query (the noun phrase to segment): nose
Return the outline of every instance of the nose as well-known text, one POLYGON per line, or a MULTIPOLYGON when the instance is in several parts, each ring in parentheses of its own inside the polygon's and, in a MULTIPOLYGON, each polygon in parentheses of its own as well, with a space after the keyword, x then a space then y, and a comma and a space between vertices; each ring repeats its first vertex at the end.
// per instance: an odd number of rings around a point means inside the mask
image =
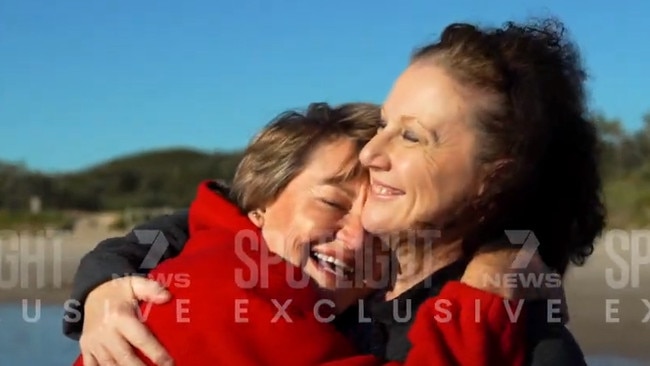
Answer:
POLYGON ((362 165, 369 169, 384 170, 389 170, 390 166, 390 161, 385 149, 387 142, 383 136, 382 132, 378 132, 362 149, 359 155, 359 159, 362 165))

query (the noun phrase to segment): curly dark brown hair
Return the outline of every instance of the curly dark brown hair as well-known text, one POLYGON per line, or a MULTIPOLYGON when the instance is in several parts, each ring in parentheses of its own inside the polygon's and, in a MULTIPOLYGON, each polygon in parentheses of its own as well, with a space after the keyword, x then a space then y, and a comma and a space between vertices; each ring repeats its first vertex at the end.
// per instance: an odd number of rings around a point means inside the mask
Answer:
POLYGON ((471 240, 465 242, 467 251, 477 251, 481 245, 502 238, 505 230, 531 230, 540 242, 539 253, 546 264, 563 275, 571 261, 580 266, 593 251, 595 239, 604 228, 606 215, 603 202, 596 127, 588 118, 584 85, 586 77, 577 48, 567 37, 564 25, 555 18, 518 23, 510 22, 499 28, 482 28, 469 24, 452 24, 445 28, 437 42, 416 50, 411 62, 433 62, 445 68, 459 83, 487 96, 488 103, 481 103, 474 122, 481 146, 478 157, 481 162, 506 162, 491 176, 486 189, 474 206, 480 212, 487 213, 477 225, 471 240))

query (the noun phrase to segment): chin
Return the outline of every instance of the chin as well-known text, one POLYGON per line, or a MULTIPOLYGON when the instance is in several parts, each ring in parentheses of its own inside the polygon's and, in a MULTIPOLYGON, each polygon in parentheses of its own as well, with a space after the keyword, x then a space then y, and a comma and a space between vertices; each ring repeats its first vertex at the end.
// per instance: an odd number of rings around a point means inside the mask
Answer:
POLYGON ((364 229, 372 234, 380 235, 394 232, 394 211, 385 209, 385 207, 377 207, 374 205, 365 205, 361 217, 361 223, 364 229))
POLYGON ((361 221, 363 228, 367 231, 372 234, 378 235, 385 234, 390 232, 390 222, 381 217, 375 213, 363 214, 361 221))

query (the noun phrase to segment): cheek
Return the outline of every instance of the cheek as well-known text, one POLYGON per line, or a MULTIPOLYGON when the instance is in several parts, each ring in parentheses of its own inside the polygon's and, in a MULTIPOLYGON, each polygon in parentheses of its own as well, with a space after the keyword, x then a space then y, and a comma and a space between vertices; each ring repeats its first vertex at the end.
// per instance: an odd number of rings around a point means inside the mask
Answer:
POLYGON ((328 210, 329 209, 312 204, 296 208, 291 216, 285 218, 288 234, 297 241, 301 243, 312 240, 325 240, 333 235, 332 229, 339 219, 328 210))
POLYGON ((418 193, 414 195, 413 210, 421 221, 435 223, 444 218, 460 201, 467 193, 471 179, 465 159, 461 156, 450 152, 439 151, 435 153, 421 153, 419 160, 413 164, 412 172, 409 176, 413 191, 418 193))
POLYGON ((440 192, 441 175, 440 168, 436 161, 424 155, 422 151, 418 151, 414 156, 404 159, 400 161, 398 170, 405 182, 408 192, 413 192, 412 199, 416 199, 415 205, 422 207, 428 207, 435 206, 437 201, 439 200, 440 192))
POLYGON ((452 210, 467 198, 475 193, 474 187, 475 177, 474 171, 466 159, 459 159, 455 156, 444 163, 446 164, 440 164, 436 175, 433 176, 431 185, 435 187, 439 200, 440 211, 448 210, 452 210))
POLYGON ((292 207, 276 205, 266 209, 264 224, 262 229, 264 238, 266 240, 270 250, 277 254, 284 255, 292 244, 297 241, 295 237, 296 230, 295 213, 291 208, 292 207))

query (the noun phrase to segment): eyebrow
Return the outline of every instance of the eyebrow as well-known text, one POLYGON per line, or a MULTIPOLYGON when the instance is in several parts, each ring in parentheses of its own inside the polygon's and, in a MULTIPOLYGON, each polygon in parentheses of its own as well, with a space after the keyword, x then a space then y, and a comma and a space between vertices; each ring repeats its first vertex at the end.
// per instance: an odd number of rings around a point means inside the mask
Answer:
POLYGON ((356 194, 351 188, 345 186, 344 183, 350 181, 350 176, 347 174, 339 174, 332 177, 325 178, 322 182, 323 185, 327 185, 335 187, 343 191, 350 198, 354 198, 356 194))
MULTIPOLYGON (((422 123, 419 118, 416 117, 411 115, 400 115, 399 120, 403 122, 414 122, 420 126, 422 128, 429 132, 432 137, 432 138, 435 143, 439 143, 440 138, 437 129, 431 130, 430 130, 425 126, 422 123), (409 120, 407 121, 404 120, 409 120)), ((381 111, 381 116, 382 120, 386 120, 385 116, 385 112, 382 106, 381 111)))
POLYGON ((355 162, 354 166, 350 169, 348 168, 339 170, 335 175, 327 177, 322 180, 321 184, 333 186, 337 188, 342 190, 349 198, 354 199, 356 194, 355 190, 345 186, 345 183, 349 182, 360 175, 363 169, 363 168, 359 162, 355 162))
MULTIPOLYGON (((419 120, 416 116, 408 115, 399 115, 399 120, 402 121, 406 119, 410 120, 414 120, 420 124, 419 120)), ((386 113, 384 107, 381 107, 381 110, 380 117, 385 120, 386 118, 386 113)))

